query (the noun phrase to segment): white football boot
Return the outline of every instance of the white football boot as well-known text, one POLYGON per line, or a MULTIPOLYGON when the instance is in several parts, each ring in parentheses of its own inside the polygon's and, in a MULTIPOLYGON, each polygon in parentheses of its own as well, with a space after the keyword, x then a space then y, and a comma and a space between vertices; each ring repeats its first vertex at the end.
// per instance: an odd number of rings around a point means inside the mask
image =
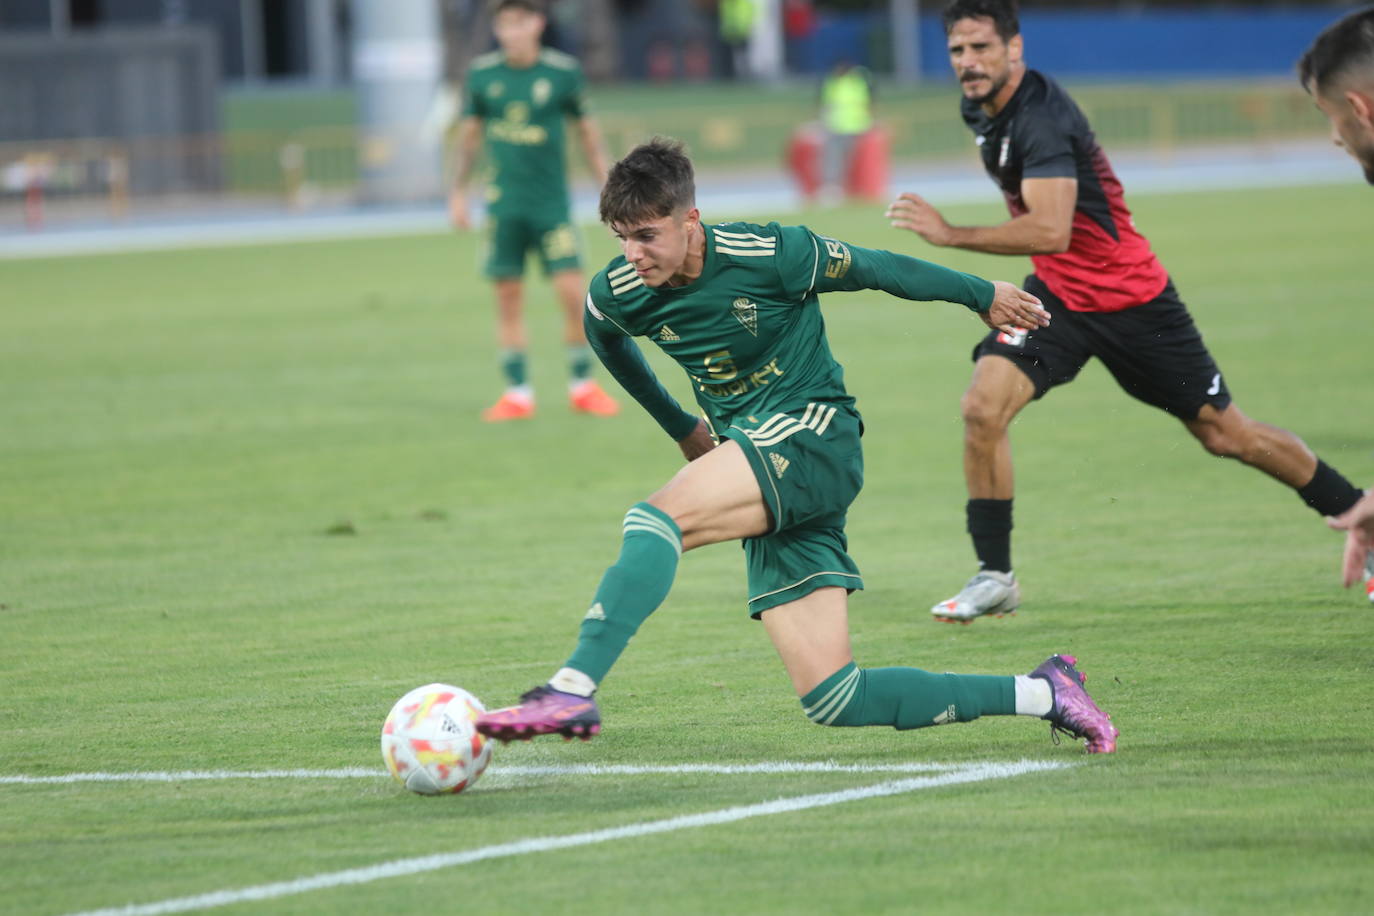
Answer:
POLYGON ((1020 602, 1020 589, 1013 572, 979 571, 957 595, 932 607, 931 612, 935 619, 942 622, 969 624, 978 617, 990 614, 1000 617, 1014 613, 1020 602))
POLYGON ((1364 571, 1364 584, 1368 598, 1374 604, 1374 550, 1370 550, 1366 552, 1364 571))

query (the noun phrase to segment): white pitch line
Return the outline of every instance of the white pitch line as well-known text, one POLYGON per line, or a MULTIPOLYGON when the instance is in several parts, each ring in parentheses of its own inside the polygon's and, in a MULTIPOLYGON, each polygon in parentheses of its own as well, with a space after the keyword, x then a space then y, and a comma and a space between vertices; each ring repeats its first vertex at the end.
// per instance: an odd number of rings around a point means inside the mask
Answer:
POLYGON ((934 775, 885 782, 869 786, 827 793, 800 796, 612 828, 558 836, 536 837, 464 851, 398 860, 365 867, 330 872, 302 878, 161 901, 81 912, 70 916, 154 916, 213 908, 251 901, 259 901, 439 870, 494 859, 603 843, 611 841, 729 823, 758 817, 804 810, 958 784, 1005 778, 1067 767, 1066 763, 1027 760, 1006 764, 976 764, 960 770, 934 775))
MULTIPOLYGON (((812 773, 905 773, 944 772, 960 768, 958 764, 918 763, 896 764, 843 764, 830 761, 816 762, 784 762, 741 764, 601 765, 597 764, 493 766, 486 778, 542 776, 591 776, 690 774, 727 775, 812 773)), ((296 769, 245 771, 221 770, 191 771, 149 771, 72 773, 50 776, 13 775, 0 777, 0 784, 34 785, 47 784, 214 781, 226 780, 383 778, 388 775, 385 770, 360 767, 333 769, 296 769)))
POLYGON ((356 767, 337 769, 297 769, 246 771, 221 770, 156 772, 150 771, 70 773, 52 776, 36 776, 22 775, 0 776, 0 784, 54 784, 99 783, 212 781, 238 779, 333 779, 386 776, 386 770, 356 767))

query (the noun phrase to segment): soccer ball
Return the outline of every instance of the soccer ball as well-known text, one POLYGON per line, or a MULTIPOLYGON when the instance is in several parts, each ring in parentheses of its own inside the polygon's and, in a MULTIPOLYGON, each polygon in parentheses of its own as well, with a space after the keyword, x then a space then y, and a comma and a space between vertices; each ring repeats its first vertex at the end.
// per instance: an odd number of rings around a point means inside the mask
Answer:
POLYGON ((424 795, 455 794, 469 787, 482 775, 490 760, 493 745, 475 729, 475 720, 486 709, 477 698, 460 688, 435 682, 412 690, 396 702, 386 719, 381 736, 381 751, 387 767, 393 777, 411 791, 424 795))

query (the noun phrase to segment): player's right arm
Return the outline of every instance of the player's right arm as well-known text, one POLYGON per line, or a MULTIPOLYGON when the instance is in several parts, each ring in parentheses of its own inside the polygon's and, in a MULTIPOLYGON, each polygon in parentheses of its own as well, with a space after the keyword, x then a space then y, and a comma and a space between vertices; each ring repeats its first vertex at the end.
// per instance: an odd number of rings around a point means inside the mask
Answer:
POLYGON ((1069 177, 1024 178, 1021 183, 1021 196, 1028 211, 1002 223, 991 226, 952 226, 935 207, 919 195, 909 192, 901 194, 889 207, 886 213, 893 227, 912 231, 933 245, 1001 255, 1040 255, 1061 253, 1068 250, 1072 233, 1073 216, 1077 200, 1077 179, 1069 177))
MULTIPOLYGON (((588 292, 583 318, 584 331, 587 341, 603 365, 631 397, 638 402, 673 440, 679 443, 689 460, 700 453, 697 449, 704 424, 696 415, 688 412, 664 389, 633 339, 596 305, 593 292, 588 292)), ((593 283, 593 290, 597 285, 598 277, 593 283)))
POLYGON ((452 172, 453 176, 449 196, 449 213, 452 224, 459 230, 469 229, 471 225, 467 195, 467 188, 480 152, 484 122, 481 117, 474 115, 465 115, 460 122, 454 144, 452 172))
POLYGON ((1060 112, 1039 108, 1019 114, 1005 139, 1017 150, 1021 160, 1021 175, 1018 190, 1026 212, 993 226, 951 226, 933 205, 916 194, 904 193, 889 207, 888 214, 893 226, 914 232, 934 245, 1002 255, 1046 255, 1067 252, 1071 243, 1074 214, 1077 204, 1078 174, 1072 123, 1060 112))

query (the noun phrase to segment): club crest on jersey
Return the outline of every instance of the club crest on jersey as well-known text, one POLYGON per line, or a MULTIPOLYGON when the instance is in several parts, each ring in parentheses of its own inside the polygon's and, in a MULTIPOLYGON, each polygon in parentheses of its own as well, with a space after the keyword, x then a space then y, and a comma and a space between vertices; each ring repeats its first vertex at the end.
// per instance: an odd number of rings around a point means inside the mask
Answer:
POLYGON ((1019 328, 1012 332, 1000 331, 997 337, 998 342, 1009 346, 1021 348, 1025 345, 1029 332, 1028 330, 1019 328))
POLYGON ((757 336, 757 305, 744 297, 734 299, 732 306, 732 312, 736 318, 751 335, 757 336))
POLYGON ((545 78, 538 78, 532 85, 531 92, 532 101, 535 107, 541 107, 545 105, 549 99, 551 94, 552 88, 551 82, 545 78))

